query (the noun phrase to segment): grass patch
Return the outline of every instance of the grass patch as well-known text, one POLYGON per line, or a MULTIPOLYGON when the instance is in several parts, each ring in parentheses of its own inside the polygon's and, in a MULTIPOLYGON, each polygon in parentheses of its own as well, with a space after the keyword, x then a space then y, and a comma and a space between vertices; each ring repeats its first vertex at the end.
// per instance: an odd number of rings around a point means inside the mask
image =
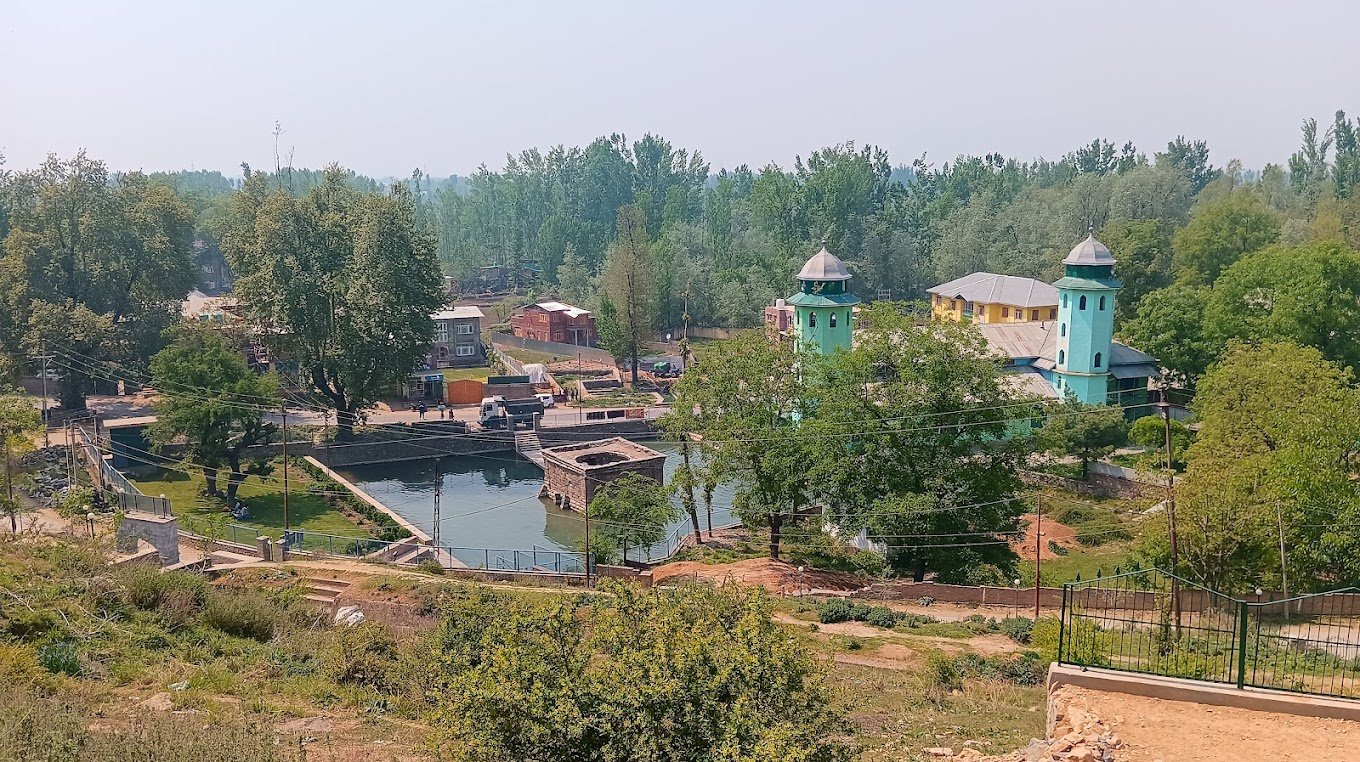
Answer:
MULTIPOLYGON (((163 469, 152 475, 131 479, 147 495, 165 495, 170 501, 175 514, 194 519, 220 519, 225 515, 230 522, 258 528, 264 534, 277 537, 283 533, 283 490, 277 481, 282 479, 281 460, 276 459, 274 471, 263 481, 257 477, 248 477, 238 490, 238 497, 249 506, 252 516, 249 521, 234 521, 225 510, 225 501, 204 494, 205 481, 201 473, 190 474, 180 471, 163 469)), ((288 497, 289 524, 291 529, 347 536, 369 536, 373 534, 368 528, 328 503, 324 496, 309 494, 305 489, 312 479, 300 468, 295 470, 290 467, 290 489, 288 497)), ((219 490, 225 483, 225 478, 219 478, 219 490)), ((327 490, 339 487, 327 486, 327 490)))
MULTIPOLYGON (((1075 581, 1078 577, 1082 580, 1091 580, 1099 576, 1111 576, 1120 571, 1128 571, 1131 560, 1128 544, 1120 542, 1094 547, 1075 547, 1070 549, 1067 555, 1053 559, 1044 559, 1041 564, 1042 584, 1046 586, 1059 586, 1064 583, 1075 581)), ((1019 575, 1023 585, 1033 585, 1035 573, 1035 561, 1024 560, 1019 563, 1019 575)))
POLYGON ((445 382, 449 382, 461 380, 473 380, 484 381, 490 376, 490 368, 486 367, 473 367, 467 368, 445 369, 441 371, 443 375, 445 382))

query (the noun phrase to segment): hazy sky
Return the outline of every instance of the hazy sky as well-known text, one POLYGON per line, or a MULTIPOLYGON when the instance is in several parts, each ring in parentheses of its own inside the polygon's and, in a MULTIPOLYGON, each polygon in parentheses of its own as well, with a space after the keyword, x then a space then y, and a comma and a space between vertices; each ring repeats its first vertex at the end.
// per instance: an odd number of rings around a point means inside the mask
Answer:
POLYGON ((1337 108, 1360 113, 1360 1, 1007 2, 706 1, 562 2, 277 2, 0 0, 0 146, 10 168, 30 167, 52 151, 66 156, 82 146, 117 169, 211 168, 237 175, 242 160, 260 168, 272 165, 273 123, 283 123, 282 150, 295 149, 294 166, 317 167, 334 160, 371 175, 406 175, 417 165, 436 175, 471 172, 482 162, 498 169, 507 153, 533 146, 585 144, 599 134, 657 132, 680 146, 700 149, 713 166, 791 164, 794 155, 846 140, 883 145, 897 164, 924 154, 937 164, 961 153, 1001 152, 1019 158, 1056 157, 1097 136, 1121 143, 1130 138, 1149 155, 1178 134, 1209 140, 1215 164, 1237 156, 1249 167, 1284 159, 1297 147, 1299 122, 1308 115, 1328 123, 1337 108))

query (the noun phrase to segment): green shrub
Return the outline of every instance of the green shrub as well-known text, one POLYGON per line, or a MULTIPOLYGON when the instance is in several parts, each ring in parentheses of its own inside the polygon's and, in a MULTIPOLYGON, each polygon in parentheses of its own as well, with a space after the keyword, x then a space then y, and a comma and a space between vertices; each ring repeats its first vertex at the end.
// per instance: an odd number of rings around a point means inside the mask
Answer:
POLYGON ((365 622, 351 628, 342 629, 321 657, 326 674, 339 684, 360 686, 386 692, 392 685, 391 673, 398 663, 398 652, 397 643, 381 625, 365 622))
POLYGON ((281 612, 275 604, 263 595, 252 592, 218 592, 209 597, 204 614, 205 623, 227 634, 266 642, 272 637, 281 612))
POLYGON ((865 604, 852 602, 847 599, 837 598, 826 601, 818 606, 818 615, 820 623, 834 623, 848 621, 864 621, 870 613, 871 607, 865 604))
POLYGON ((899 620, 898 613, 885 607, 872 607, 864 620, 867 624, 887 629, 891 629, 895 627, 899 620))
POLYGON ((936 624, 940 621, 928 615, 905 612, 897 614, 897 626, 909 629, 931 624, 936 624))
POLYGON ((70 642, 54 641, 42 645, 38 650, 36 659, 39 665, 52 674, 65 674, 78 678, 82 672, 76 646, 70 642))
POLYGON ((944 654, 936 652, 928 656, 926 673, 932 686, 946 692, 962 690, 962 675, 956 660, 944 654))
POLYGON ((443 567, 437 560, 431 559, 423 559, 417 565, 417 570, 427 574, 436 575, 442 575, 446 572, 443 567))
POLYGON ((202 576, 186 572, 162 572, 158 568, 137 564, 124 569, 120 575, 125 589, 124 596, 126 601, 137 608, 150 611, 158 610, 169 601, 173 599, 175 607, 190 607, 197 609, 203 606, 208 596, 208 584, 202 576))
POLYGON ((1023 645, 1027 645, 1031 642, 1034 622, 1030 618, 1020 617, 1009 617, 1002 620, 999 624, 999 630, 1016 642, 1023 645))

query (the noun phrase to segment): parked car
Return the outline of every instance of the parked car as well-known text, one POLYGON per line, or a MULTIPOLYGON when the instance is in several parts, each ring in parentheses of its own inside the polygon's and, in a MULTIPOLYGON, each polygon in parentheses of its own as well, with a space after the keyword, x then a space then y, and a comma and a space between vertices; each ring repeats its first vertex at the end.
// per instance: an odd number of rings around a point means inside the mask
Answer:
POLYGON ((553 395, 548 393, 538 393, 534 396, 541 401, 545 409, 555 407, 555 399, 553 395))

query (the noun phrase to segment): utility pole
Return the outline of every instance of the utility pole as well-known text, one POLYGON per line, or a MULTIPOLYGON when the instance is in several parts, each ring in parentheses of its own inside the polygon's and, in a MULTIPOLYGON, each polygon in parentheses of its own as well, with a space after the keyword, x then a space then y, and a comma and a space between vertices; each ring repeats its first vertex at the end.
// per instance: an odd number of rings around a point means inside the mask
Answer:
POLYGON ((47 391, 48 370, 47 361, 53 357, 44 353, 44 345, 41 339, 39 349, 40 355, 36 358, 42 362, 41 370, 42 384, 42 410, 43 436, 44 448, 50 447, 49 433, 48 428, 49 414, 48 389, 47 391))
POLYGON ((441 492, 442 482, 440 468, 440 458, 434 458, 434 503, 432 535, 437 554, 440 546, 441 534, 440 528, 441 524, 441 492))
POLYGON ((289 531, 288 503, 289 499, 289 471, 287 450, 288 430, 288 421, 286 403, 281 403, 282 423, 282 448, 283 470, 283 495, 282 506, 285 541, 288 537, 289 531))
POLYGON ((1171 584, 1177 631, 1179 634, 1181 623, 1181 603, 1179 597, 1179 581, 1176 576, 1178 567, 1178 550, 1175 506, 1173 453, 1172 451, 1173 443, 1171 427, 1170 407, 1165 386, 1161 390, 1161 399, 1157 404, 1164 418, 1164 430, 1166 453, 1167 483, 1167 498, 1166 502, 1169 531, 1170 559, 1172 577, 1171 584))
POLYGON ((591 576, 590 559, 591 555, 590 536, 590 525, 589 506, 588 502, 584 508, 585 524, 585 550, 584 554, 585 580, 587 589, 591 587, 591 576))
POLYGON ((1036 623, 1040 615, 1041 564, 1042 542, 1042 493, 1036 493, 1036 568, 1034 603, 1034 616, 1036 623))
POLYGON ((0 436, 4 437, 5 459, 5 472, 7 499, 6 507, 11 519, 11 530, 14 535, 18 535, 17 520, 17 506, 14 501, 14 495, 12 469, 10 439, 8 432, 0 431, 0 436))
MULTIPOLYGON (((1282 507, 1277 499, 1276 505, 1279 535, 1279 543, 1281 559, 1282 593, 1283 599, 1288 600, 1289 596, 1288 589, 1285 537, 1282 507)), ((1285 618, 1288 619, 1289 611, 1289 603, 1285 604, 1285 618)))

